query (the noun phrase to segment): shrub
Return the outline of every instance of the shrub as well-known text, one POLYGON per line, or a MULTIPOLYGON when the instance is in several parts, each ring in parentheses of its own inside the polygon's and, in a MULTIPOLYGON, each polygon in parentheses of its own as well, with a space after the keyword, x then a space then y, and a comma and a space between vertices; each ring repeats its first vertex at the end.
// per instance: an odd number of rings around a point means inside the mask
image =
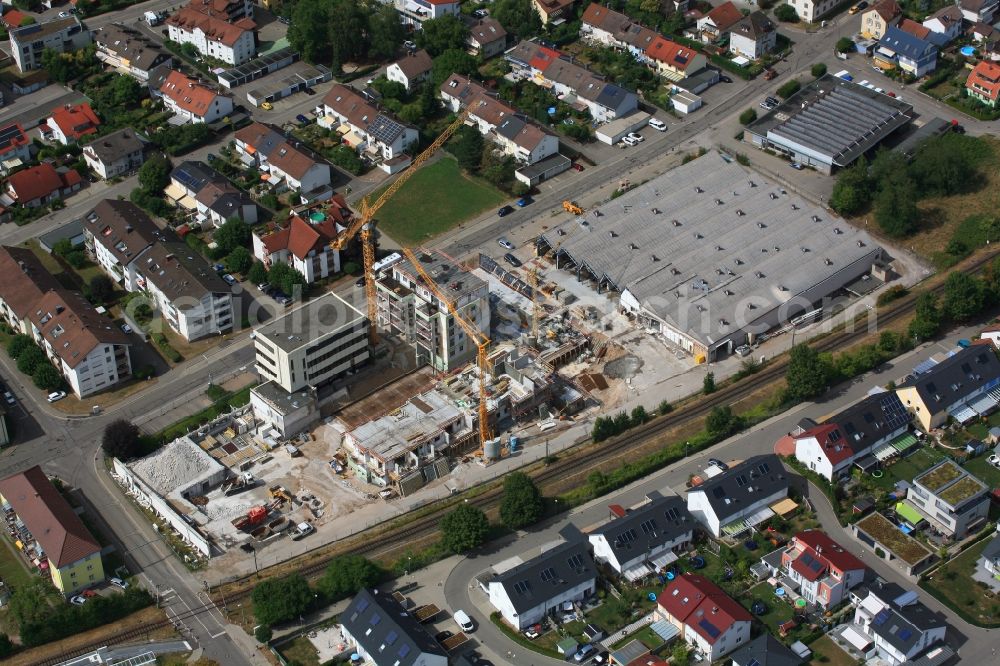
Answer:
POLYGON ((815 63, 811 69, 811 73, 814 78, 819 78, 827 73, 827 65, 823 63, 815 63))
POLYGON ((783 99, 787 99, 796 93, 802 88, 800 83, 797 79, 793 79, 788 81, 779 87, 775 93, 783 99))
POLYGON ((740 114, 739 118, 739 122, 744 126, 748 125, 756 120, 758 116, 756 110, 752 108, 749 108, 740 114))
POLYGON ((793 23, 798 22, 799 18, 795 8, 788 4, 782 4, 775 9, 774 12, 775 17, 780 21, 793 23))

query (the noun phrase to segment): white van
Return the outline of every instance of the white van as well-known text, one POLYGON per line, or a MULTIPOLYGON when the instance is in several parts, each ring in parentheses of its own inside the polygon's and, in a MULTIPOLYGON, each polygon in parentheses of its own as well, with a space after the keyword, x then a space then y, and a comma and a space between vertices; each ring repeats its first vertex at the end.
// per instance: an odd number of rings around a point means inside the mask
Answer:
POLYGON ((667 125, 663 121, 653 118, 648 121, 648 125, 654 129, 662 132, 667 130, 667 125))
POLYGON ((465 632, 471 632, 475 629, 472 620, 464 610, 458 610, 454 613, 453 617, 458 626, 465 632))

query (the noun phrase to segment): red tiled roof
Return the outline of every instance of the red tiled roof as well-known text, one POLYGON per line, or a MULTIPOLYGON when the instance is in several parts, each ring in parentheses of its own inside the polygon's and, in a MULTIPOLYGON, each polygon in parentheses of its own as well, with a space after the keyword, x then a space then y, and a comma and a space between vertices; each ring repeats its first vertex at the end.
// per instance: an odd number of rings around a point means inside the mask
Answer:
POLYGON ((731 2, 727 1, 713 8, 707 15, 718 29, 720 32, 724 32, 733 25, 740 21, 744 17, 739 9, 731 2))
POLYGON ((877 12, 884 21, 888 22, 901 14, 902 10, 895 0, 881 0, 874 5, 868 10, 877 12))
POLYGON ((21 23, 27 16, 27 15, 15 9, 13 9, 3 14, 0 18, 9 28, 15 28, 20 27, 21 23))
POLYGON ((218 42, 230 47, 234 46, 243 34, 251 31, 240 25, 230 23, 209 13, 204 13, 194 8, 187 6, 175 13, 168 19, 167 23, 187 32, 192 32, 197 29, 201 30, 210 41, 218 42))
POLYGON ((921 24, 904 17, 897 27, 900 29, 920 39, 926 40, 931 33, 930 29, 921 24))
POLYGON ((13 189, 14 195, 19 203, 24 204, 47 196, 63 188, 80 182, 80 176, 74 171, 70 171, 62 177, 50 163, 43 163, 36 166, 23 170, 11 175, 7 180, 9 187, 13 189))
POLYGON ((84 136, 96 133, 101 122, 88 103, 83 103, 75 105, 68 105, 55 109, 51 113, 51 122, 57 126, 66 137, 78 140, 84 136))
POLYGON ((806 530, 795 535, 794 542, 807 549, 813 557, 820 559, 833 568, 842 571, 851 571, 865 568, 864 563, 823 532, 819 530, 806 530))
POLYGON ((560 53, 556 50, 541 46, 536 46, 534 55, 529 63, 532 68, 543 72, 553 62, 559 59, 560 53))
POLYGON ((172 100, 180 108, 199 117, 206 116, 214 100, 218 97, 218 93, 197 81, 176 70, 171 70, 160 88, 161 93, 172 100))
POLYGON ((657 37, 646 49, 646 55, 652 59, 662 62, 677 70, 682 71, 686 70, 697 53, 689 47, 677 43, 662 37, 657 37))
POLYGON ((101 550, 99 545, 67 502, 47 478, 39 466, 35 466, 23 472, 0 480, 0 492, 43 549, 50 563, 57 568, 72 564, 101 550))
POLYGON ((4 276, 0 284, 0 297, 19 319, 24 319, 37 305, 47 291, 60 288, 60 284, 52 274, 47 271, 38 258, 30 249, 6 246, 0 246, 0 275, 4 276))
POLYGON ((6 137, 7 144, 0 144, 0 155, 3 155, 18 148, 29 144, 29 140, 20 124, 15 122, 7 126, 0 130, 0 134, 6 137), (12 133, 8 131, 11 127, 15 127, 17 131, 12 133))
POLYGON ((826 563, 821 558, 817 558, 815 552, 809 548, 805 548, 791 563, 791 568, 802 576, 806 580, 811 582, 817 580, 821 577, 826 574, 829 568, 826 563))
POLYGON ((670 615, 696 632, 712 645, 738 621, 751 621, 750 613, 731 598, 713 582, 698 574, 684 573, 663 591, 658 598, 658 604, 670 615), (712 629, 708 629, 705 624, 711 625, 712 629))
POLYGON ((796 439, 816 438, 823 454, 831 464, 835 467, 840 463, 854 455, 854 451, 847 439, 836 424, 824 424, 810 429, 799 435, 796 439))
POLYGON ((286 249, 300 260, 305 260, 312 250, 321 251, 339 235, 338 223, 345 223, 353 216, 342 195, 335 195, 322 211, 325 215, 324 221, 311 223, 297 215, 292 217, 287 226, 260 239, 269 255, 286 249))

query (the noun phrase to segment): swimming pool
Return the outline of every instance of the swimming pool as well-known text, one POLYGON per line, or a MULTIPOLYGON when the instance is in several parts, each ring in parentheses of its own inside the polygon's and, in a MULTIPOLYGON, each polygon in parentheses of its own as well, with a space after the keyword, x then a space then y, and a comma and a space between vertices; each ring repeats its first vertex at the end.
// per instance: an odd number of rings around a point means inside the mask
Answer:
POLYGON ((976 51, 975 47, 966 45, 959 49, 961 54, 966 57, 971 57, 975 55, 976 51))

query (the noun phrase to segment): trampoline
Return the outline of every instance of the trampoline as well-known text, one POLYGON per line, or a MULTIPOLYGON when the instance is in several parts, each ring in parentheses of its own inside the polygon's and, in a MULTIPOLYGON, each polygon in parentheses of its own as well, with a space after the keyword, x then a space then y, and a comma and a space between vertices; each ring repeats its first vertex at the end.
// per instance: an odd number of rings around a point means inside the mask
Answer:
POLYGON ((759 546, 757 542, 753 540, 748 540, 744 542, 744 547, 748 550, 752 551, 757 550, 759 546))
POLYGON ((876 469, 871 472, 871 476, 874 478, 881 478, 884 476, 884 472, 880 469, 876 469))
POLYGON ((752 604, 751 609, 752 613, 759 616, 767 613, 767 607, 762 601, 756 601, 752 604))
POLYGON ((775 595, 779 597, 781 597, 785 596, 786 592, 783 587, 779 587, 775 589, 775 595))

